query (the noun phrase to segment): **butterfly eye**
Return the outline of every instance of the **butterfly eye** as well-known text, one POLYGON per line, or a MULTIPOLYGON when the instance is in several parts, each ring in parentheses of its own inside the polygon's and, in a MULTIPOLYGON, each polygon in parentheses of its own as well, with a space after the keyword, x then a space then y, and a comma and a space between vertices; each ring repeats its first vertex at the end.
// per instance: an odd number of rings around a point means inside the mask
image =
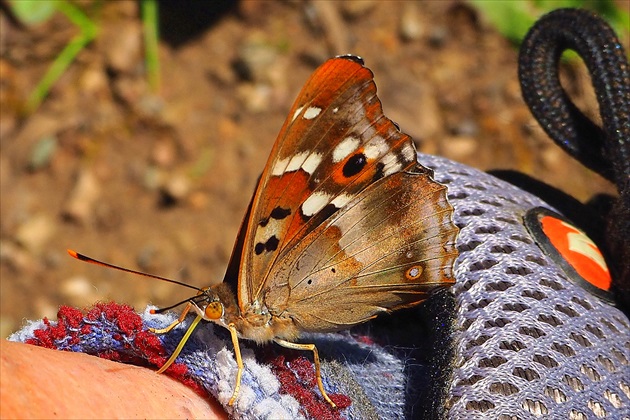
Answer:
POLYGON ((211 302, 205 307, 204 314, 207 319, 215 320, 222 317, 224 312, 224 307, 222 303, 217 301, 213 301, 215 302, 211 302))

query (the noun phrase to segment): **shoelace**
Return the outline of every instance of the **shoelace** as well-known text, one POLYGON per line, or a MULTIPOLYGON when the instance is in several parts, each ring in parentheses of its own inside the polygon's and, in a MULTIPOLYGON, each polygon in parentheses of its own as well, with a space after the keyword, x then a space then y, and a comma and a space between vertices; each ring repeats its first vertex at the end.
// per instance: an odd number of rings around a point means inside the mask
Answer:
POLYGON ((523 97, 536 119, 549 136, 568 153, 586 166, 616 184, 620 197, 613 205, 609 213, 604 216, 607 221, 605 231, 606 245, 610 258, 609 262, 616 276, 615 287, 621 300, 627 304, 630 300, 630 266, 627 262, 630 257, 630 73, 626 54, 619 40, 610 26, 601 18, 589 11, 577 9, 558 9, 544 16, 531 28, 522 45, 519 60, 519 75, 523 97), (598 126, 581 112, 573 103, 560 84, 558 66, 561 54, 568 49, 574 50, 584 61, 590 73, 600 109, 602 127, 598 126))

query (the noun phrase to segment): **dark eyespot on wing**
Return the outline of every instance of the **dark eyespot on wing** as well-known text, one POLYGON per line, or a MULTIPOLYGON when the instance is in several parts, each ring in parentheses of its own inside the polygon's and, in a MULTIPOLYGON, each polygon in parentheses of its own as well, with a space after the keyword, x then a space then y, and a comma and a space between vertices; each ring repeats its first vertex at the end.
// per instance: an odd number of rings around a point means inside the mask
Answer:
POLYGON ((347 178, 351 177, 358 174, 365 167, 367 163, 367 159, 365 155, 361 153, 357 153, 348 159, 343 168, 343 175, 347 178))

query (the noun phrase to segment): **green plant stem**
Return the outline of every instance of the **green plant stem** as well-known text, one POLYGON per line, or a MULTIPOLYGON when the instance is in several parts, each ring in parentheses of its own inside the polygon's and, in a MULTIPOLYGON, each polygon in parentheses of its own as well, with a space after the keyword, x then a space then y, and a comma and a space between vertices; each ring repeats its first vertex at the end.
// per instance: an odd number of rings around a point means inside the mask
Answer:
POLYGON ((158 93, 160 86, 160 72, 158 52, 158 6, 156 0, 141 0, 141 12, 142 16, 145 47, 147 75, 149 81, 149 85, 153 93, 158 93))
POLYGON ((78 53, 96 37, 98 30, 96 26, 79 8, 64 0, 55 3, 55 7, 79 27, 80 33, 71 40, 57 57, 44 76, 35 88, 29 97, 26 104, 26 112, 30 113, 37 109, 50 90, 53 85, 65 71, 72 62, 78 53))

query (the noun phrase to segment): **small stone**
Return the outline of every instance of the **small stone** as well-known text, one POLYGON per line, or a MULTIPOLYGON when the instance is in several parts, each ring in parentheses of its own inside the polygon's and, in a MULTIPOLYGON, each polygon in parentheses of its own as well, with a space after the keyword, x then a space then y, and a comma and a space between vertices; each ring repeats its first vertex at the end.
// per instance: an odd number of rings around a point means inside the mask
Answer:
POLYGON ((190 181, 188 177, 182 174, 175 174, 168 179, 165 184, 163 188, 165 193, 171 198, 176 201, 180 201, 184 199, 190 192, 192 187, 190 181))
POLYGON ((172 166, 175 162, 176 156, 176 150, 175 146, 173 142, 169 140, 164 139, 162 140, 158 140, 152 151, 152 161, 156 164, 161 167, 168 167, 172 166))
POLYGON ((84 169, 78 175, 77 180, 71 193, 70 198, 64 207, 63 212, 64 216, 76 222, 84 224, 92 219, 94 206, 101 193, 100 186, 96 178, 91 171, 84 169))
POLYGON ((210 202, 210 197, 205 193, 201 191, 198 191, 191 194, 188 199, 188 202, 193 209, 198 210, 203 210, 207 208, 210 202))
POLYGON ((15 271, 22 274, 28 272, 33 273, 39 269, 39 260, 33 257, 29 252, 10 241, 2 240, 0 243, 0 262, 1 262, 15 271))
MULTIPOLYGON (((147 117, 155 117, 160 116, 165 108, 165 104, 163 98, 153 94, 149 94, 145 92, 139 99, 135 109, 141 115, 147 117)), ((142 88, 145 89, 147 88, 145 81, 141 79, 142 81, 142 88)))
POLYGON ((122 77, 115 80, 113 84, 113 89, 118 97, 127 103, 137 107, 136 111, 141 112, 144 114, 153 110, 152 106, 146 106, 146 104, 142 104, 142 108, 139 106, 141 102, 145 97, 149 89, 147 81, 143 78, 122 77))
POLYGON ((453 129, 453 133, 459 136, 474 137, 479 134, 479 127, 477 123, 472 119, 468 118, 458 122, 453 129))
POLYGON ((35 145, 30 156, 29 169, 36 171, 48 165, 57 150, 58 144, 57 138, 54 136, 46 136, 39 140, 35 145))
POLYGON ((268 111, 271 105, 272 89, 271 87, 267 85, 246 83, 248 84, 240 84, 237 89, 237 95, 244 104, 248 111, 254 113, 260 113, 268 111))
POLYGON ((110 26, 111 30, 109 30, 107 36, 99 37, 105 45, 104 46, 105 55, 107 66, 116 72, 129 74, 134 73, 136 68, 140 62, 142 47, 142 33, 139 21, 125 20, 116 25, 110 26))
POLYGON ((23 247, 34 254, 39 254, 53 235, 55 232, 55 224, 46 214, 39 214, 30 218, 18 227, 15 237, 16 241, 23 247))
POLYGON ((420 39, 424 33, 424 28, 420 21, 416 3, 408 2, 404 4, 401 18, 400 29, 400 33, 403 40, 408 41, 415 41, 420 39))
POLYGON ((89 279, 83 276, 75 276, 62 281, 59 289, 64 296, 69 299, 84 298, 92 294, 94 289, 89 279))
POLYGON ((430 45, 436 48, 439 48, 443 46, 447 40, 449 33, 447 28, 443 26, 438 26, 429 31, 428 38, 430 45))
POLYGON ((463 160, 477 151, 478 147, 478 142, 474 137, 466 136, 451 136, 442 140, 440 144, 443 154, 453 160, 463 160))
POLYGON ((57 318, 58 307, 51 302, 48 297, 40 296, 34 299, 33 304, 34 311, 37 315, 37 318, 42 318, 46 317, 55 321, 57 318))
POLYGON ((372 11, 375 7, 377 3, 375 0, 354 0, 341 3, 342 5, 342 12, 347 18, 351 19, 355 19, 367 14, 372 11))
POLYGON ((275 48, 265 43, 264 40, 254 38, 243 45, 239 50, 239 54, 236 69, 242 79, 260 83, 271 83, 270 72, 274 66, 278 59, 278 53, 275 48))
POLYGON ((99 95, 106 96, 109 92, 109 82, 103 69, 96 67, 90 67, 85 70, 79 79, 79 83, 82 93, 93 95, 99 95))
POLYGON ((154 246, 149 245, 141 249, 136 258, 136 262, 142 271, 148 272, 152 270, 155 266, 155 260, 156 262, 158 252, 154 246))

